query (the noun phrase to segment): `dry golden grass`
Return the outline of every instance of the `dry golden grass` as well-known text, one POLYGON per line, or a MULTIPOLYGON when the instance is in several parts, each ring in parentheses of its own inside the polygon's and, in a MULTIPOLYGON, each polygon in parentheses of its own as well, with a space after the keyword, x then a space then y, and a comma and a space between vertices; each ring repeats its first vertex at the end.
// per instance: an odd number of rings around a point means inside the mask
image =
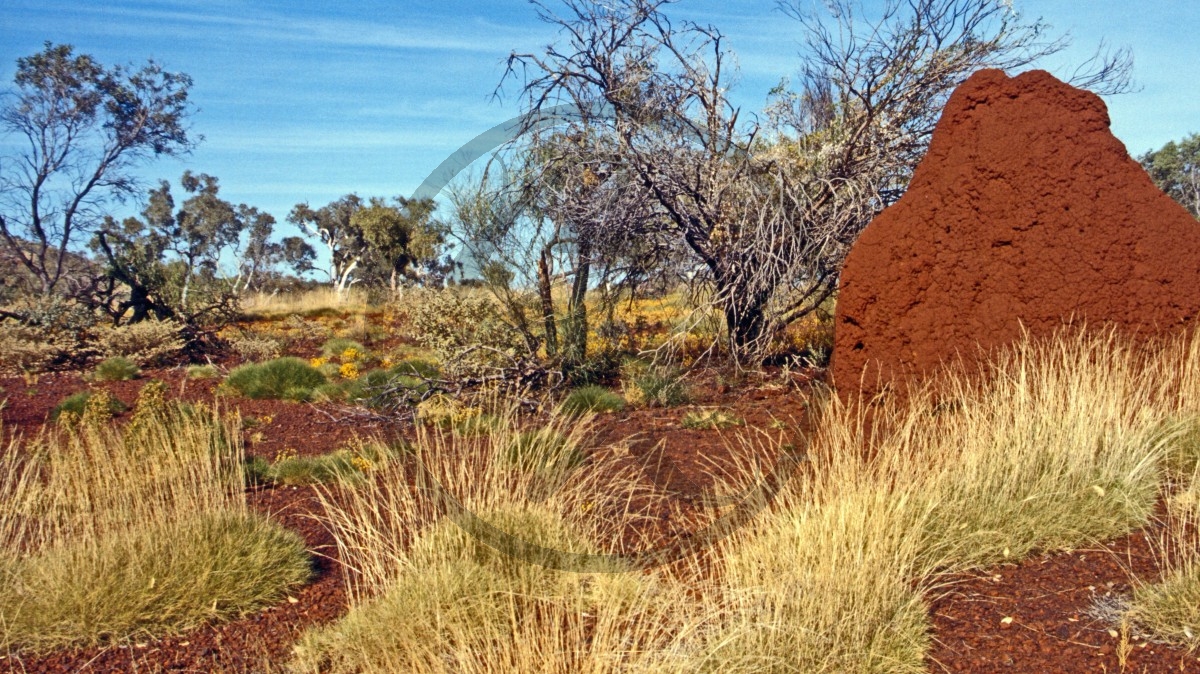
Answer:
MULTIPOLYGON (((337 539, 340 557, 347 566, 352 610, 341 622, 306 633, 297 649, 296 670, 342 672, 487 672, 510 671, 571 672, 645 671, 658 667, 687 613, 681 585, 657 573, 620 573, 620 564, 601 554, 616 545, 596 527, 587 525, 584 513, 613 512, 613 517, 638 518, 634 476, 607 473, 606 483, 596 483, 597 471, 575 471, 573 461, 532 466, 511 459, 512 446, 523 441, 512 406, 491 410, 499 422, 490 434, 470 437, 434 430, 427 430, 413 448, 422 469, 400 460, 381 468, 378 481, 355 488, 332 489, 325 494, 327 520, 337 539)), ((559 417, 539 432, 561 439, 552 444, 563 453, 573 453, 587 430, 587 419, 576 422, 559 417)))
MULTIPOLYGON (((951 376, 939 391, 872 408, 869 426, 864 406, 828 401, 808 449, 808 463, 752 523, 716 545, 705 568, 695 561, 674 573, 566 574, 528 562, 530 550, 511 550, 488 538, 491 526, 558 552, 538 559, 552 567, 572 554, 609 547, 572 514, 586 498, 621 496, 567 475, 546 477, 499 460, 514 435, 511 415, 491 433, 471 440, 446 434, 428 434, 416 449, 430 475, 394 464, 388 479, 326 501, 343 560, 350 560, 353 608, 346 620, 305 637, 296 666, 304 671, 518 671, 887 672, 924 671, 929 638, 925 602, 949 572, 1020 558, 1037 549, 1071 548, 1118 536, 1148 521, 1162 481, 1165 461, 1184 435, 1176 419, 1196 398, 1185 392, 1200 380, 1200 348, 1174 345, 1154 362, 1111 335, 1076 331, 1047 342, 1021 342, 987 366, 982 387, 951 376), (456 501, 435 498, 435 480, 454 493, 456 501)), ((738 494, 761 468, 747 464, 725 491, 738 494)), ((587 429, 558 419, 559 431, 574 447, 587 429)), ((619 502, 601 507, 622 516, 619 502)))
POLYGON ((925 672, 924 654, 929 638, 923 598, 936 591, 944 573, 1022 557, 1035 549, 1068 548, 1119 535, 1146 522, 1156 499, 1162 453, 1175 434, 1156 405, 1156 368, 1143 368, 1139 356, 1110 336, 1072 334, 1048 343, 1021 343, 989 367, 986 386, 977 387, 957 378, 943 396, 915 395, 907 404, 876 407, 868 433, 863 407, 847 407, 834 399, 825 410, 810 449, 810 477, 791 482, 768 514, 720 546, 718 581, 701 593, 712 602, 703 608, 712 617, 706 628, 691 635, 693 659, 683 669, 719 672, 925 672))
POLYGON ((1166 486, 1166 521, 1155 545, 1164 569, 1163 577, 1153 582, 1140 582, 1135 585, 1125 620, 1144 634, 1195 650, 1200 647, 1200 337, 1187 341, 1179 341, 1169 345, 1171 356, 1160 363, 1162 409, 1168 414, 1163 424, 1171 426, 1176 433, 1165 456, 1166 486))
POLYGON ((331 287, 322 287, 316 289, 302 292, 274 294, 262 293, 254 293, 247 296, 242 302, 243 312, 250 316, 273 317, 292 315, 307 315, 320 312, 335 312, 341 314, 363 313, 369 308, 365 289, 351 288, 340 294, 331 287))
POLYGON ((287 589, 308 579, 311 569, 300 537, 247 510, 241 475, 241 450, 236 429, 214 410, 143 406, 123 431, 87 418, 46 432, 22 449, 13 440, 0 463, 0 649, 47 650, 71 645, 104 643, 183 630, 205 622, 237 616, 282 599, 287 589))

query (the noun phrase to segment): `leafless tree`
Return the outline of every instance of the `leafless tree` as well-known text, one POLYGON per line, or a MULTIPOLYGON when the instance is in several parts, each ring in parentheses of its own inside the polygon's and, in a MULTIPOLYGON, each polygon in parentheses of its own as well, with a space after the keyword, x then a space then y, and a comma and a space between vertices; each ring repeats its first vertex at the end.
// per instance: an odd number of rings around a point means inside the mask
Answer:
MULTIPOLYGON (((646 200, 650 213, 631 222, 609 217, 596 222, 622 232, 616 237, 665 238, 694 259, 690 278, 711 288, 708 296, 724 315, 730 352, 739 357, 760 353, 773 333, 819 306, 832 295, 847 248, 875 214, 898 198, 925 149, 945 100, 956 86, 981 67, 1019 69, 1063 48, 1066 40, 1046 40, 1047 25, 1023 21, 1006 0, 888 0, 876 19, 861 21, 851 0, 830 0, 819 15, 795 4, 781 7, 797 21, 806 40, 799 93, 780 88, 764 123, 744 116, 728 97, 731 69, 723 35, 715 27, 689 22, 673 23, 662 11, 670 0, 564 0, 559 14, 538 3, 540 18, 560 28, 561 40, 541 53, 512 53, 505 79, 518 78, 530 113, 526 118, 533 145, 538 145, 538 112, 567 104, 581 112, 567 135, 590 138, 586 153, 606 171, 593 177, 613 181, 611 193, 646 200)), ((1098 69, 1081 75, 1095 85, 1118 81, 1128 70, 1127 53, 1097 60, 1098 69)), ((587 222, 586 212, 609 202, 595 200, 591 189, 562 208, 576 221, 587 222)))

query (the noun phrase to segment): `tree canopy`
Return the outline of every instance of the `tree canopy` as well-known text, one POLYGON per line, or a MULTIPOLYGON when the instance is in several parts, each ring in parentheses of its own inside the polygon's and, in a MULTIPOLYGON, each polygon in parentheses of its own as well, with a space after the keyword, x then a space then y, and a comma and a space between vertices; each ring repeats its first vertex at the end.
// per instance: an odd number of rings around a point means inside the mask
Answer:
POLYGON ((315 210, 306 203, 297 204, 288 216, 288 221, 325 246, 329 254, 328 278, 338 292, 343 292, 356 282, 365 279, 387 284, 394 289, 402 282, 412 281, 421 282, 435 278, 439 281, 443 272, 441 258, 445 235, 433 217, 435 205, 431 199, 411 199, 396 196, 390 203, 383 198, 373 197, 365 201, 355 194, 349 194, 315 210))
POLYGON ((87 237, 104 221, 109 204, 135 194, 139 188, 132 169, 151 157, 187 154, 196 143, 186 124, 192 111, 188 98, 192 80, 186 74, 169 72, 152 60, 137 69, 121 66, 105 67, 89 55, 75 53, 73 46, 45 43, 44 51, 17 60, 14 96, 0 110, 0 124, 6 132, 23 138, 20 154, 0 158, 0 239, 35 281, 41 294, 58 292, 69 253, 87 242, 87 237))
POLYGON ((1178 142, 1170 141, 1157 151, 1148 151, 1138 159, 1158 187, 1191 212, 1194 217, 1200 218, 1200 134, 1192 133, 1178 142))

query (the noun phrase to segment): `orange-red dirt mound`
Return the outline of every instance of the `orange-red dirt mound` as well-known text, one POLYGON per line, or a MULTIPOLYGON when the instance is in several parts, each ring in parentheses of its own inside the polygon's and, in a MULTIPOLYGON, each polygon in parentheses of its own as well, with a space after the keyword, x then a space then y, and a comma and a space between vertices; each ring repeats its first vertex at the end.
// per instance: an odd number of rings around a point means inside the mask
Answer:
POLYGON ((869 224, 851 250, 841 276, 832 372, 839 391, 875 393, 881 386, 935 370, 941 362, 959 355, 969 364, 983 351, 1014 341, 1025 327, 1034 337, 1048 335, 1068 319, 1094 326, 1110 323, 1125 333, 1157 334, 1191 324, 1200 312, 1200 226, 1190 214, 1160 191, 1110 131, 1106 107, 1097 95, 1070 86, 1039 70, 1010 78, 996 69, 975 73, 952 94, 933 135, 928 153, 915 172, 906 194, 869 224))

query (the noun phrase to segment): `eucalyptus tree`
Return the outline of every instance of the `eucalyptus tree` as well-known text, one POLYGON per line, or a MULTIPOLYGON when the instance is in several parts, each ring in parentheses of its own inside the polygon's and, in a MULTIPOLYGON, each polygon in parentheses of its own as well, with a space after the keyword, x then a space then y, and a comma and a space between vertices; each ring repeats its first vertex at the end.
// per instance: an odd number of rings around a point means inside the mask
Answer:
POLYGON ((442 249, 443 236, 433 216, 435 205, 432 200, 397 197, 390 202, 374 196, 366 201, 354 194, 349 194, 315 210, 306 203, 296 204, 287 219, 325 246, 330 257, 326 275, 340 295, 356 282, 364 278, 386 283, 394 289, 404 280, 421 281, 423 273, 435 268, 442 249))
POLYGON ((192 110, 188 100, 192 80, 185 74, 168 72, 152 60, 139 68, 117 66, 108 69, 87 54, 75 54, 73 46, 46 43, 42 52, 18 59, 13 90, 0 111, 0 124, 7 133, 18 138, 14 154, 0 158, 0 240, 36 284, 35 290, 46 296, 58 292, 72 251, 81 247, 104 220, 108 206, 135 195, 139 188, 133 169, 153 157, 185 155, 196 143, 186 124, 192 110))
POLYGON ((133 310, 127 320, 134 322, 150 316, 178 318, 190 322, 217 311, 226 311, 236 300, 237 280, 222 273, 221 264, 239 257, 243 235, 253 223, 261 229, 271 217, 243 204, 235 205, 219 197, 219 181, 213 176, 185 171, 180 182, 187 198, 177 206, 169 182, 163 181, 149 192, 140 218, 127 218, 119 224, 111 217, 99 228, 92 242, 93 249, 100 254, 106 266, 108 278, 127 289, 128 300, 118 286, 110 286, 99 300, 117 320, 121 320, 127 310, 133 310), (199 284, 202 291, 199 303, 193 296, 199 284))
POLYGON ((1157 186, 1191 212, 1194 217, 1200 218, 1200 134, 1193 133, 1178 141, 1170 141, 1158 150, 1144 153, 1139 160, 1157 186))

